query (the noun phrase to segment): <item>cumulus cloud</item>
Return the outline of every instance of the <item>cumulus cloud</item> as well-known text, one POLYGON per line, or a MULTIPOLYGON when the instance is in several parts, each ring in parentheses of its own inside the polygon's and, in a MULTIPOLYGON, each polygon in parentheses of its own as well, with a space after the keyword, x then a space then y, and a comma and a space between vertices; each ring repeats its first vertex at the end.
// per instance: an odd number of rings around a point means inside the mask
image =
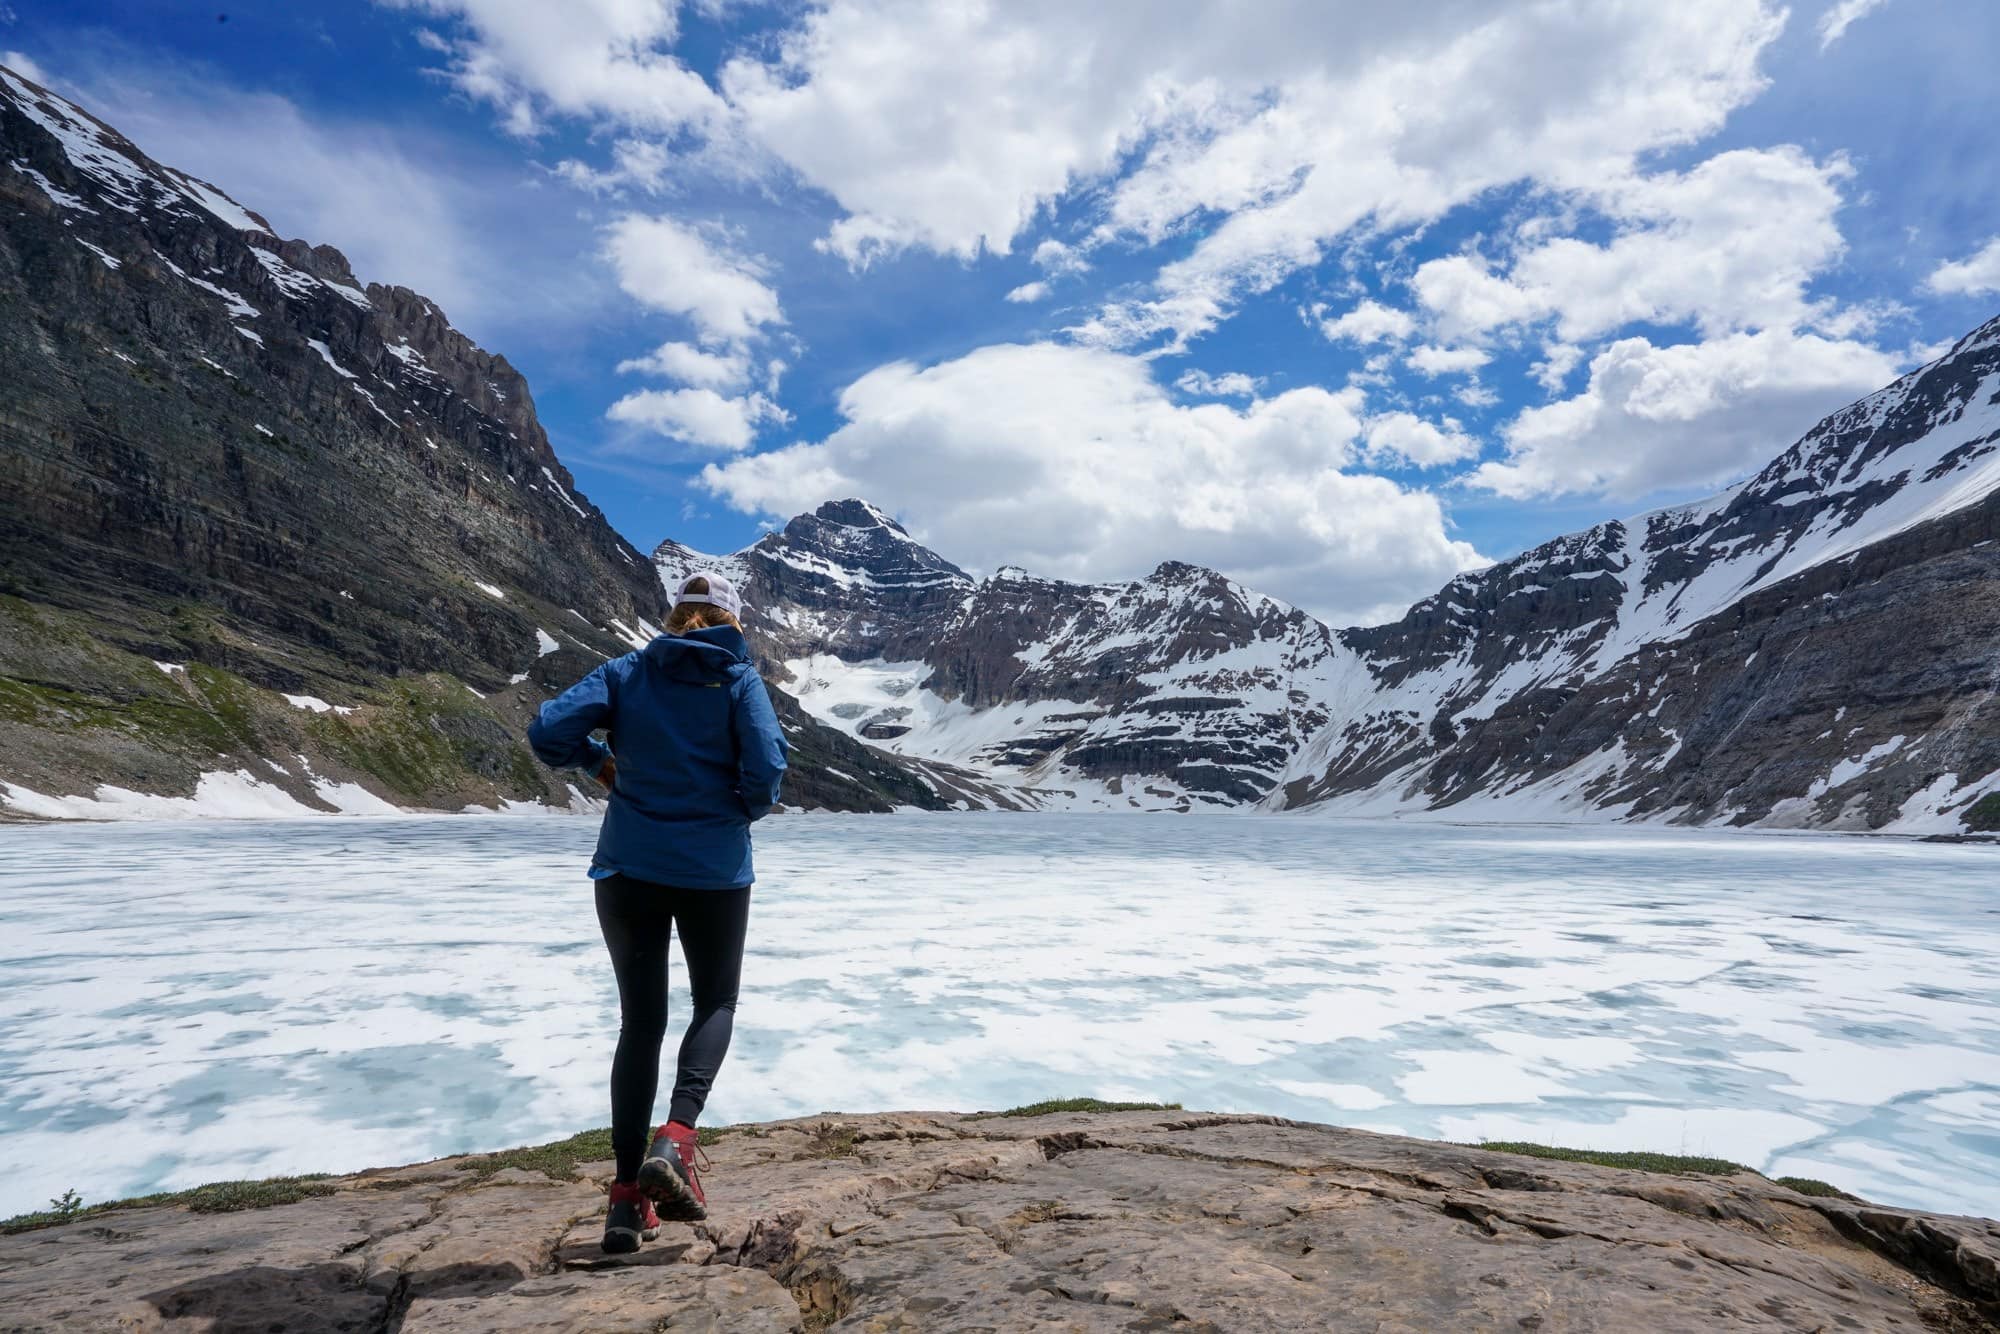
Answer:
POLYGON ((643 372, 679 381, 684 384, 715 389, 734 389, 746 383, 750 374, 750 358, 740 347, 720 352, 709 352, 684 342, 668 342, 643 356, 619 362, 617 369, 620 373, 643 372))
POLYGON ((1510 497, 1523 498, 1583 491, 1630 498, 1661 490, 1723 482, 1777 455, 1826 414, 1893 379, 1898 369, 1891 356, 1857 343, 1782 330, 1767 330, 1660 348, 1642 336, 1617 340, 1591 360, 1588 386, 1575 396, 1525 411, 1503 430, 1506 458, 1484 463, 1468 476, 1472 484, 1510 497))
MULTIPOLYGON (((1521 180, 1564 191, 1628 172, 1639 153, 1706 135, 1763 87, 1757 56, 1782 27, 1782 13, 1754 0, 1701 0, 1697 3, 1513 7, 1464 15, 1460 25, 1434 24, 1415 42, 1378 41, 1353 69, 1301 71, 1272 83, 1263 98, 1223 100, 1187 134, 1163 133, 1140 167, 1115 184, 1107 228, 1154 241, 1206 211, 1223 214, 1188 254, 1161 269, 1152 296, 1111 308, 1077 329, 1080 336, 1118 345, 1165 333, 1176 347, 1225 319, 1237 301, 1318 260, 1328 242, 1352 231, 1408 227, 1428 221, 1492 188, 1521 180)), ((1340 6, 1324 6, 1322 21, 1342 24, 1356 17, 1340 6)))
POLYGON ((1034 303, 1044 299, 1050 294, 1050 285, 1045 281, 1034 281, 1015 287, 1005 294, 1005 300, 1014 303, 1034 303))
MULTIPOLYGON (((859 378, 839 398, 843 424, 827 437, 707 467, 702 484, 740 510, 785 517, 833 496, 863 495, 907 518, 914 534, 976 569, 1012 563, 1064 578, 1097 579, 1138 576, 1167 555, 1204 563, 1340 621, 1387 617, 1481 558, 1469 544, 1450 537, 1435 495, 1349 469, 1367 447, 1362 391, 1303 388, 1243 405, 1175 403, 1140 358, 1097 349, 1045 344, 991 346, 930 367, 894 362, 859 378)), ((1417 437, 1385 425, 1383 438, 1413 442, 1417 437)))
POLYGON ((726 107, 710 87, 671 53, 678 29, 678 0, 454 0, 376 0, 386 7, 413 11, 454 23, 451 34, 431 32, 427 45, 445 57, 444 76, 464 96, 496 107, 508 131, 527 137, 543 131, 544 112, 599 117, 662 132, 726 122, 726 107))
POLYGON ((1376 463, 1405 463, 1422 468, 1462 461, 1476 456, 1481 448, 1478 440, 1464 432, 1458 421, 1446 417, 1441 426, 1405 411, 1393 411, 1368 418, 1362 436, 1369 461, 1376 463))
POLYGON ((785 322, 776 291, 763 280, 769 266, 760 257, 738 253, 720 228, 701 228, 670 216, 627 213, 607 227, 604 248, 622 290, 651 309, 687 317, 705 340, 737 342, 750 338, 766 326, 785 322))
POLYGON ((1834 216, 1843 203, 1839 185, 1854 173, 1844 158, 1816 162, 1794 146, 1720 153, 1687 171, 1628 176, 1576 192, 1573 198, 1613 221, 1619 231, 1603 244, 1561 235, 1528 247, 1502 276, 1472 256, 1454 256, 1422 264, 1412 280, 1420 301, 1442 332, 1474 337, 1504 326, 1553 316, 1558 336, 1569 343, 1594 338, 1633 323, 1691 324, 1706 336, 1747 328, 1796 327, 1832 313, 1808 300, 1807 287, 1845 248, 1834 216))
POLYGON ((1407 312, 1386 306, 1373 300, 1363 300, 1352 309, 1335 318, 1320 320, 1320 332, 1331 341, 1343 341, 1365 346, 1380 342, 1400 342, 1410 336, 1416 328, 1416 320, 1407 312))
POLYGON ((648 308, 686 318, 704 346, 674 341, 617 365, 621 373, 644 373, 679 382, 680 388, 640 390, 619 398, 605 413, 609 420, 699 447, 735 451, 748 449, 762 426, 791 420, 772 397, 786 364, 772 357, 763 367, 764 390, 743 393, 754 373, 752 347, 785 320, 776 292, 763 280, 769 266, 761 257, 740 253, 722 227, 699 227, 673 217, 625 214, 606 228, 604 249, 623 290, 648 308))
POLYGON ((642 390, 619 399, 606 413, 615 422, 644 427, 667 438, 702 447, 730 451, 747 450, 762 423, 788 421, 790 417, 761 392, 731 398, 708 388, 681 388, 669 390, 642 390))
POLYGON ((1941 294, 1983 295, 2000 292, 2000 235, 1986 241, 1983 247, 1965 259, 1940 264, 1925 280, 1924 286, 1930 291, 1941 294))
POLYGON ((1462 374, 1472 372, 1485 365, 1491 360, 1490 354, 1477 347, 1445 348, 1427 344, 1415 348, 1407 359, 1409 366, 1429 378, 1447 374, 1462 374))

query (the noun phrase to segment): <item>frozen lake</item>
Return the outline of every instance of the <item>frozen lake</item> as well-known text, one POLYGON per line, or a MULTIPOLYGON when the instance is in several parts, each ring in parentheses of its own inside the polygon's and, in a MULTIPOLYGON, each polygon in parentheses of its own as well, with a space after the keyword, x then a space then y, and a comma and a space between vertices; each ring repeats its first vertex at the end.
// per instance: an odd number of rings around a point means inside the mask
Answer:
MULTIPOLYGON (((995 1108, 1076 1093, 1267 1113, 1451 1139, 1520 1138, 1577 1146, 1715 1154, 1769 1171, 1821 1177, 1880 1202, 2000 1214, 2000 852, 1856 838, 1374 823, 1276 816, 987 815, 782 818, 763 826, 738 1038, 706 1117, 713 1124, 831 1110, 995 1108)), ((604 1122, 616 1004, 584 873, 596 822, 571 818, 450 818, 0 827, 0 1216, 40 1206, 70 1186, 93 1200, 226 1178, 381 1165, 557 1137, 604 1122)), ((676 957, 674 1026, 688 1015, 676 957)))

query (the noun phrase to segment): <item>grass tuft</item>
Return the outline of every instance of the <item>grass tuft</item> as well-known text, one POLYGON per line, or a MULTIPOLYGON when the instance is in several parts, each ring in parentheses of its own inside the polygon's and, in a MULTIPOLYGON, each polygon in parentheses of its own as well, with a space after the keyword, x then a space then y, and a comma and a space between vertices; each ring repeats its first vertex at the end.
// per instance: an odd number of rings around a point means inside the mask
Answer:
POLYGON ((809 1135, 804 1156, 810 1158, 837 1158, 856 1156, 857 1133, 853 1128, 828 1121, 821 1121, 814 1126, 809 1135))
POLYGON ((1181 1103, 1133 1102, 1108 1101, 1090 1097, 1045 1100, 997 1112, 983 1113, 966 1119, 980 1119, 998 1117, 1032 1117, 1065 1112, 1102 1112, 1182 1110, 1181 1103))

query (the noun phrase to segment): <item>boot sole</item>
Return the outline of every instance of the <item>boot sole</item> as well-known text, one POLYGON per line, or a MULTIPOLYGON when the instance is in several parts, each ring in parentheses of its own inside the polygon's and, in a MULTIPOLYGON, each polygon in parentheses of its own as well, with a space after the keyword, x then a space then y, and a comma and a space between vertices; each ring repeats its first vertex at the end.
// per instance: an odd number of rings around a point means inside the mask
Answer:
POLYGON ((653 1202, 661 1221, 702 1221, 707 1217, 704 1205, 696 1199, 687 1184, 664 1158, 649 1157, 643 1162, 638 1175, 638 1186, 653 1202))
POLYGON ((601 1243, 602 1252, 609 1254, 629 1254, 637 1251, 641 1245, 641 1234, 634 1230, 622 1228, 607 1228, 601 1243))

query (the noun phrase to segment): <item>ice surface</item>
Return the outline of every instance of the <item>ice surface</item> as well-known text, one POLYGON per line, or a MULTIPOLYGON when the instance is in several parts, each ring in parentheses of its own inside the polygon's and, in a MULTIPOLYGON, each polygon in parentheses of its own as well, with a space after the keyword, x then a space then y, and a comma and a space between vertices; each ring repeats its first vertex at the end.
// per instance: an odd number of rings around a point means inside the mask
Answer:
MULTIPOLYGON (((1029 814, 781 818, 759 827, 759 881, 736 1044, 705 1119, 715 1124, 839 1108, 992 1108, 1078 1092, 1385 1127, 1413 1134, 1722 1155, 1773 1173, 1802 1171, 1884 1202, 1990 1213, 2000 1194, 2000 940, 1991 849, 1872 839, 1623 829, 1514 829, 1250 815, 1158 817, 1029 814)), ((615 1001, 584 878, 595 820, 496 817, 7 827, 0 837, 0 1214, 37 1207, 73 1185, 94 1199, 223 1178, 380 1165, 556 1137, 606 1120, 603 1087, 616 1028, 615 1001)), ((674 1015, 688 1015, 676 960, 674 1015)))

